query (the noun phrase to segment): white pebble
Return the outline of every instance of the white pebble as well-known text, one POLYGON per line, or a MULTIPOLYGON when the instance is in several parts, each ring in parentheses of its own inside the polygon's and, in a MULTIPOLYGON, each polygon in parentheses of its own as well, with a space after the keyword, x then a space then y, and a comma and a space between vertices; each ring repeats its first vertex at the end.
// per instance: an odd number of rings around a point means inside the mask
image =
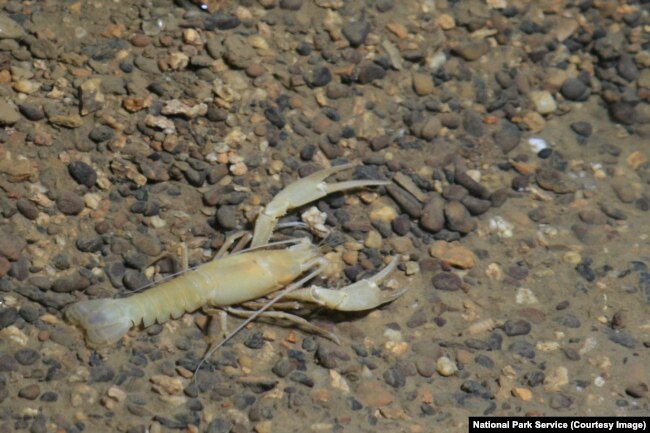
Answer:
POLYGON ((551 93, 545 90, 540 91, 534 91, 530 92, 530 97, 532 101, 535 106, 536 111, 541 114, 548 114, 556 111, 557 105, 551 93))
POLYGON ((537 153, 546 148, 549 147, 545 140, 543 138, 537 137, 530 137, 528 140, 529 145, 530 145, 533 152, 537 153))
POLYGON ((538 299, 532 291, 527 288, 521 287, 517 289, 516 298, 516 303, 520 305, 531 305, 539 303, 538 299))
POLYGON ((402 333, 398 330, 393 329, 391 328, 387 328, 384 333, 384 337, 391 341, 395 342, 399 342, 403 341, 402 333))
POLYGON ((596 387, 600 387, 604 386, 606 382, 604 378, 601 376, 597 376, 594 380, 593 382, 596 387))
POLYGON ((438 373, 442 376, 447 377, 452 376, 458 369, 454 361, 449 358, 445 356, 441 356, 436 362, 436 369, 438 373))
POLYGON ((513 231, 514 225, 503 218, 498 216, 497 216, 490 219, 489 224, 489 230, 493 233, 502 238, 511 238, 513 235, 513 231))
POLYGON ((230 172, 235 176, 240 176, 246 174, 248 170, 246 164, 242 162, 237 162, 239 163, 232 164, 230 167, 230 172))

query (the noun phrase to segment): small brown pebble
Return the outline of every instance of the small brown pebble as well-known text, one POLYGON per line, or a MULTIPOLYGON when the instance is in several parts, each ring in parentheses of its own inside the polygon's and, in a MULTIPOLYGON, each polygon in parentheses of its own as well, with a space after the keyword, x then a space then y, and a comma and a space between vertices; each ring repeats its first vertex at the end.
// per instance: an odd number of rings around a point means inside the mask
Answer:
POLYGON ((444 210, 445 216, 450 230, 465 234, 469 233, 475 229, 477 225, 476 221, 471 216, 467 208, 457 201, 451 201, 446 203, 444 210))
POLYGON ((26 244, 25 240, 17 235, 12 233, 8 230, 0 231, 0 255, 12 261, 15 261, 19 259, 26 244))
POLYGON ((151 43, 151 39, 147 36, 143 34, 136 34, 131 38, 131 42, 133 46, 141 48, 147 46, 151 43))
POLYGON ((630 185, 623 183, 617 183, 611 186, 614 190, 614 194, 615 192, 617 198, 624 203, 632 203, 636 198, 636 194, 632 188, 630 188, 630 185))
POLYGON ((39 213, 38 208, 30 201, 25 199, 21 199, 16 202, 16 206, 19 212, 26 218, 30 220, 34 220, 38 217, 39 213))
POLYGON ((256 78, 262 75, 266 72, 266 69, 262 65, 255 63, 253 63, 246 68, 246 73, 249 77, 254 78, 256 78))
POLYGON ((415 364, 417 371, 421 376, 426 377, 431 377, 436 371, 436 365, 434 361, 430 358, 426 357, 417 357, 415 364))
POLYGON ((468 269, 474 267, 476 260, 476 256, 472 251, 457 243, 450 243, 443 241, 435 241, 429 248, 430 255, 443 261, 447 262, 453 266, 463 269, 468 269))
POLYGON ((435 88, 433 80, 431 74, 423 73, 413 73, 413 88, 415 92, 418 96, 424 96, 433 93, 435 88))
POLYGON ((548 168, 541 168, 537 170, 535 179, 538 185, 545 190, 552 191, 559 194, 564 194, 574 192, 576 188, 573 182, 565 175, 559 171, 548 168))
POLYGON ((432 233, 436 233, 443 229, 445 221, 444 212, 445 200, 437 193, 435 193, 424 207, 420 220, 421 227, 432 233))
POLYGON ((394 399, 394 392, 378 381, 369 379, 362 382, 357 389, 357 393, 356 394, 358 398, 365 406, 374 407, 374 408, 386 406, 392 403, 394 399))
POLYGON ((640 383, 633 384, 626 387, 625 392, 630 396, 634 398, 645 398, 648 394, 649 388, 647 384, 643 382, 638 382, 640 383))
POLYGON ((18 396, 25 399, 30 400, 35 400, 40 394, 40 388, 38 384, 32 384, 27 386, 20 389, 18 393, 18 396))
POLYGON ((622 329, 626 327, 626 316, 624 312, 622 311, 618 311, 613 315, 611 323, 611 327, 614 329, 622 329))
POLYGON ((79 195, 69 191, 63 191, 59 196, 56 201, 57 207, 63 214, 68 215, 77 215, 84 209, 85 205, 82 197, 79 196, 79 195))
POLYGON ((489 48, 489 45, 487 41, 482 38, 481 40, 463 43, 452 49, 452 52, 457 55, 468 61, 477 60, 487 52, 489 48))
POLYGON ((378 151, 384 149, 389 146, 390 142, 390 138, 388 136, 384 135, 380 135, 380 136, 375 137, 370 140, 370 146, 373 151, 378 151))

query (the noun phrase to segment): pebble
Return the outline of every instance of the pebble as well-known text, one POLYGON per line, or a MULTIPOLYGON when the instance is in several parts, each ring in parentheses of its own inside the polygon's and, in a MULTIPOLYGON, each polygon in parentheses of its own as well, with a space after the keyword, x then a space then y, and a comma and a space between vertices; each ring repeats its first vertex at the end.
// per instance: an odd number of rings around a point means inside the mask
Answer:
POLYGON ((360 84, 364 85, 376 80, 384 78, 387 72, 380 66, 374 63, 364 63, 359 69, 357 80, 360 84))
POLYGON ((24 366, 28 366, 33 364, 40 359, 40 354, 35 350, 27 348, 21 349, 15 352, 14 356, 16 360, 19 364, 24 366))
POLYGON ((313 387, 315 383, 314 380, 305 373, 301 371, 294 371, 289 375, 289 379, 295 382, 311 388, 313 387))
POLYGON ((430 245, 429 252, 431 256, 447 262, 453 266, 463 269, 469 269, 475 266, 476 260, 476 256, 472 251, 458 243, 450 243, 443 241, 436 241, 430 245))
POLYGON ((609 105, 609 111, 612 118, 616 121, 624 125, 632 125, 636 122, 637 118, 637 114, 635 108, 631 103, 625 102, 617 102, 609 105))
POLYGON ((13 307, 5 307, 0 309, 0 329, 6 328, 14 324, 18 318, 18 310, 13 307))
POLYGON ((59 194, 56 200, 57 207, 59 211, 66 215, 76 215, 80 213, 85 207, 83 198, 76 194, 72 192, 68 191, 64 191, 59 194))
POLYGON ((404 373, 401 368, 391 367, 384 373, 383 377, 386 383, 391 386, 395 388, 400 388, 406 385, 406 377, 404 373))
POLYGON ((313 70, 311 78, 309 81, 313 87, 322 87, 328 85, 332 80, 332 74, 329 68, 325 67, 318 67, 313 70))
POLYGON ((415 363, 417 371, 420 375, 427 378, 432 377, 436 370, 436 363, 431 359, 427 357, 418 357, 415 363))
POLYGON ((528 321, 521 319, 509 319, 504 323, 503 327, 505 334, 511 337, 514 336, 526 335, 530 333, 532 326, 528 321))
POLYGON ((15 358, 8 354, 4 354, 0 353, 0 372, 7 372, 18 371, 19 365, 15 359, 15 358))
POLYGON ((389 194, 406 213, 412 218, 420 218, 422 212, 422 208, 420 204, 416 198, 403 189, 393 184, 391 184, 386 186, 386 190, 387 190, 389 194))
POLYGON ((52 285, 51 290, 57 293, 64 293, 76 291, 82 291, 86 289, 90 284, 90 280, 80 274, 81 273, 76 272, 75 273, 56 279, 52 285))
POLYGON ((24 38, 26 34, 23 28, 20 24, 9 17, 5 14, 3 12, 0 16, 0 39, 17 39, 19 40, 24 38))
POLYGON ((89 138, 96 143, 101 143, 112 139, 115 135, 115 131, 109 127, 104 125, 100 125, 92 129, 89 134, 89 138))
POLYGON ((280 0, 280 8, 287 10, 293 11, 297 11, 300 10, 303 4, 303 0, 280 0))
POLYGON ((554 98, 550 92, 546 90, 540 91, 534 91, 530 92, 529 96, 534 105, 537 112, 541 114, 548 114, 552 113, 557 109, 557 105, 554 98))
POLYGON ((115 376, 115 371, 111 368, 103 364, 101 364, 93 367, 90 372, 90 377, 91 381, 99 383, 108 382, 112 381, 115 376))
POLYGON ((614 343, 630 349, 634 349, 637 345, 636 340, 629 334, 620 330, 606 328, 602 330, 608 337, 609 340, 614 343))
POLYGON ((224 51, 223 56, 228 64, 238 69, 245 69, 254 62, 256 55, 255 51, 252 46, 249 45, 245 37, 237 34, 233 34, 228 36, 227 36, 223 42, 224 51))
POLYGON ((228 433, 233 431, 233 425, 228 422, 223 420, 219 418, 216 418, 211 421, 207 427, 206 433, 228 433))
POLYGON ((607 236, 600 226, 591 225, 582 223, 578 223, 571 226, 571 230, 578 239, 585 244, 590 245, 598 245, 604 243, 606 240, 607 236))
POLYGON ((283 378, 295 370, 296 366, 289 358, 283 357, 272 367, 271 371, 279 377, 283 378))
POLYGON ((508 346, 508 352, 515 353, 522 357, 530 359, 534 359, 536 354, 535 351, 535 347, 530 343, 526 341, 520 341, 522 340, 514 342, 508 346))
POLYGON ((441 356, 443 357, 438 358, 436 362, 436 370, 440 375, 444 377, 448 377, 454 375, 458 370, 456 363, 446 356, 441 356))
POLYGON ((11 104, 4 99, 0 99, 0 126, 10 126, 14 124, 20 120, 20 114, 18 110, 11 104))
POLYGON ((569 371, 566 367, 562 366, 558 366, 547 373, 543 382, 545 390, 551 392, 556 392, 561 390, 565 386, 569 383, 569 371))
POLYGON ((555 321, 562 326, 569 328, 575 329, 581 327, 581 322, 575 315, 568 313, 556 317, 555 321))
POLYGON ((571 397, 561 393, 557 393, 559 394, 554 394, 550 397, 549 401, 549 405, 553 410, 565 409, 569 408, 573 404, 573 400, 571 397))
POLYGON ((152 235, 147 233, 135 232, 133 236, 131 241, 134 247, 139 251, 151 257, 156 257, 160 255, 163 249, 163 247, 159 239, 152 235))
POLYGON ((211 31, 215 29, 222 30, 231 30, 237 28, 241 24, 241 20, 237 16, 225 13, 218 12, 207 17, 204 22, 204 29, 207 31, 211 31))
POLYGON ((41 393, 40 388, 38 384, 32 384, 27 386, 20 389, 18 393, 18 396, 25 399, 30 400, 35 400, 40 394, 41 393))
POLYGON ((222 205, 217 210, 217 221, 220 227, 226 230, 233 230, 238 227, 237 218, 238 215, 237 206, 222 205))
POLYGON ((572 180, 562 173, 556 170, 549 168, 541 168, 536 171, 535 178, 538 185, 545 190, 552 191, 559 194, 564 194, 574 192, 576 187, 572 180))
POLYGON ((639 382, 634 384, 628 385, 625 389, 626 394, 634 398, 645 398, 648 394, 649 388, 647 384, 643 382, 639 382))
POLYGON ((372 408, 377 408, 390 405, 394 400, 395 396, 395 392, 378 381, 370 379, 364 380, 359 384, 356 392, 356 396, 364 406, 372 408))
POLYGON ((422 228, 432 233, 436 233, 440 231, 444 228, 445 219, 444 212, 445 201, 440 194, 434 193, 427 203, 425 205, 422 211, 420 222, 422 228))
POLYGON ((365 240, 364 238, 364 245, 368 248, 380 249, 383 244, 382 238, 380 234, 380 233, 374 230, 372 230, 367 233, 365 240))
POLYGON ((428 319, 427 312, 423 309, 417 309, 411 316, 406 323, 407 327, 412 328, 416 328, 426 323, 428 319))
POLYGON ((477 198, 484 199, 489 198, 491 194, 487 188, 482 185, 469 174, 469 170, 468 172, 464 172, 456 173, 455 179, 454 179, 456 183, 464 188, 473 196, 477 198))
POLYGON ((425 96, 430 94, 434 92, 435 88, 434 82, 431 74, 423 73, 414 73, 412 78, 413 84, 413 88, 415 92, 418 96, 425 96))
POLYGON ((474 137, 480 137, 484 135, 485 129, 481 115, 474 111, 469 110, 464 113, 462 124, 466 132, 474 137))
POLYGON ((261 332, 255 332, 252 334, 245 340, 244 345, 250 349, 260 349, 265 345, 263 335, 261 332))
POLYGON ((582 121, 578 121, 580 122, 575 122, 570 124, 570 128, 577 134, 584 137, 589 137, 592 135, 593 129, 592 125, 588 122, 582 121))
POLYGON ((560 91, 564 97, 571 101, 581 101, 586 100, 590 93, 590 89, 588 87, 583 81, 576 78, 568 78, 563 84, 560 91))
POLYGON ((22 115, 29 120, 34 121, 39 121, 45 118, 45 114, 42 109, 37 106, 27 103, 19 105, 19 110, 22 115))
POLYGON ((153 389, 158 393, 164 395, 177 395, 181 393, 184 387, 182 381, 178 378, 172 377, 162 374, 154 375, 149 379, 153 385, 153 389))
POLYGON ((373 151, 378 151, 382 150, 386 148, 390 145, 390 139, 388 136, 384 135, 380 135, 380 136, 375 137, 370 140, 370 146, 373 151))
POLYGON ((68 166, 69 173, 79 184, 84 185, 89 188, 93 186, 97 180, 97 175, 95 171, 92 167, 85 163, 81 161, 72 161, 68 166))
POLYGON ((459 276, 452 272, 442 272, 435 275, 432 281, 433 285, 437 290, 450 291, 456 291, 462 289, 462 281, 459 276))
POLYGON ((364 20, 352 22, 343 26, 342 33, 348 41, 352 47, 358 47, 365 43, 367 37, 370 31, 370 24, 364 20))
POLYGON ((628 81, 633 81, 637 79, 640 73, 638 68, 635 62, 631 56, 624 54, 620 57, 617 67, 618 74, 623 78, 628 81))
POLYGON ((482 39, 481 40, 462 43, 452 49, 452 52, 457 55, 468 61, 473 61, 478 59, 484 55, 488 51, 489 47, 489 44, 486 40, 482 39))
POLYGON ((286 121, 281 111, 277 108, 269 107, 264 110, 264 114, 267 120, 272 124, 278 128, 281 129, 286 125, 286 121))
POLYGON ((456 231, 462 234, 467 234, 473 231, 477 227, 477 223, 471 216, 468 210, 463 206, 461 202, 455 201, 445 203, 444 212, 447 222, 448 228, 453 231, 456 231))
POLYGON ((503 119, 500 124, 501 128, 493 134, 494 142, 501 148, 502 152, 507 154, 517 147, 521 140, 522 133, 516 125, 503 119))
POLYGON ((37 206, 30 201, 23 199, 21 199, 16 202, 16 207, 20 213, 28 219, 35 220, 38 216, 40 212, 37 206))
POLYGON ((463 198, 461 202, 465 208, 469 211, 472 216, 480 215, 488 211, 492 206, 492 202, 488 200, 484 200, 476 198, 477 197, 468 196, 463 198))
POLYGON ((393 219, 391 225, 393 232, 399 236, 404 236, 409 233, 411 227, 411 223, 410 218, 407 214, 400 214, 397 218, 393 219))

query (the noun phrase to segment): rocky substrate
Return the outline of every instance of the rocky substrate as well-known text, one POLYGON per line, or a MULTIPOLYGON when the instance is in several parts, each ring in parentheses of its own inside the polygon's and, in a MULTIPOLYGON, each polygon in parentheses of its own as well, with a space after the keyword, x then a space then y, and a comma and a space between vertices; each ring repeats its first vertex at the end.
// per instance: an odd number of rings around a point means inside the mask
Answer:
MULTIPOLYGON (((650 283, 647 213, 650 208, 650 163, 646 144, 650 133, 650 17, 645 3, 584 1, 414 1, 267 0, 213 1, 207 12, 187 1, 3 2, 0 12, 0 423, 0 431, 187 431, 230 432, 317 431, 465 431, 469 415, 642 415, 648 413, 648 310, 650 283), (411 287, 403 297, 374 311, 351 314, 318 310, 308 316, 313 323, 339 336, 340 345, 298 329, 255 322, 196 370, 207 347, 221 338, 220 321, 200 311, 145 329, 134 328, 114 347, 92 350, 85 345, 82 332, 64 320, 65 307, 79 300, 124 296, 181 270, 179 245, 186 243, 192 267, 211 259, 229 234, 251 228, 259 209, 286 185, 317 170, 347 162, 360 164, 336 179, 391 179, 391 185, 334 194, 313 203, 330 233, 328 255, 340 272, 318 283, 339 287, 372 275, 398 254, 402 260, 389 285, 411 287)), ((296 226, 279 231, 284 236, 318 236, 296 226)), ((282 222, 297 222, 310 205, 289 213, 282 222)))

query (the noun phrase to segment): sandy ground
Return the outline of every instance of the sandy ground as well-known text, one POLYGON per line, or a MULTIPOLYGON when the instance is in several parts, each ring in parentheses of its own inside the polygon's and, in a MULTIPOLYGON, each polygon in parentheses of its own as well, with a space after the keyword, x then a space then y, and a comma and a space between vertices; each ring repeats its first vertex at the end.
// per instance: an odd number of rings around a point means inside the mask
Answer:
MULTIPOLYGON (((647 415, 650 281, 647 213, 650 208, 648 141, 650 134, 650 21, 647 3, 628 1, 416 1, 268 0, 214 1, 206 12, 185 1, 7 1, 0 4, 0 348, 0 431, 42 432, 291 432, 386 432, 465 431, 471 415, 647 415), (335 290, 376 273, 396 256, 401 263, 385 284, 385 290, 410 289, 394 302, 358 314, 310 307, 298 311, 313 324, 338 336, 340 344, 291 325, 255 321, 195 370, 208 347, 221 339, 222 325, 213 313, 199 309, 159 325, 133 327, 116 345, 93 349, 63 312, 82 300, 122 298, 181 269, 181 244, 187 245, 192 267, 210 260, 230 233, 252 229, 258 211, 288 184, 317 170, 348 162, 360 164, 328 180, 377 179, 391 184, 336 193, 289 212, 282 222, 296 222, 312 206, 323 215, 329 238, 294 225, 278 231, 278 237, 310 236, 335 269, 316 283, 335 290)), ((181 286, 167 305, 172 308, 185 300, 181 286)), ((241 280, 260 277, 245 271, 241 280)), ((229 318, 231 330, 241 319, 229 318)))

